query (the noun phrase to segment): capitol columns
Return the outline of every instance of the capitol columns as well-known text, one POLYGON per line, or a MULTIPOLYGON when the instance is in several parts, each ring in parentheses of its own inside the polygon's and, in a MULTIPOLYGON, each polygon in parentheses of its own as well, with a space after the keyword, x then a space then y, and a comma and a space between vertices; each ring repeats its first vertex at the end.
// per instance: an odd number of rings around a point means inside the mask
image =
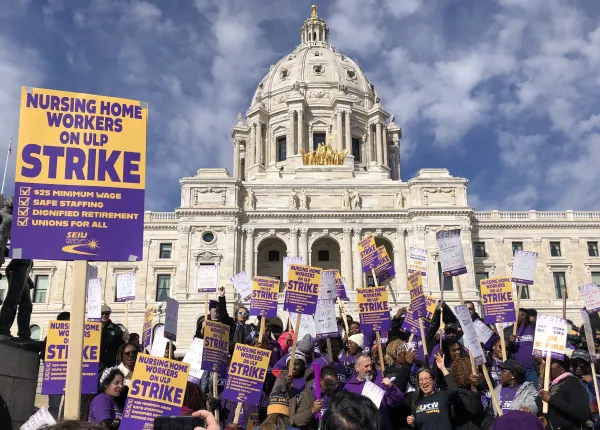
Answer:
POLYGON ((298 148, 297 153, 300 154, 302 149, 305 149, 304 143, 304 139, 303 134, 304 128, 303 111, 299 109, 298 114, 298 122, 297 126, 298 132, 297 134, 298 138, 298 148))
POLYGON ((407 265, 406 254, 407 256, 406 247, 406 240, 405 236, 406 230, 405 228, 399 228, 396 230, 395 239, 396 239, 393 250, 394 254, 394 261, 397 273, 396 280, 396 284, 400 291, 408 291, 407 284, 407 265))
POLYGON ((348 155, 352 155, 352 143, 351 130, 350 115, 350 111, 344 111, 345 117, 345 149, 347 150, 348 154, 348 155))
POLYGON ((241 139, 235 137, 234 142, 234 154, 233 173, 233 177, 239 179, 240 177, 240 151, 241 139))
POLYGON ((298 256, 298 228, 290 228, 289 235, 290 245, 290 249, 288 253, 288 256, 298 256))
POLYGON ((295 131, 294 120, 295 111, 289 109, 289 117, 288 134, 286 144, 286 157, 289 158, 293 157, 294 153, 295 144, 294 143, 294 135, 295 131))
POLYGON ((353 274, 346 275, 347 278, 353 277, 353 285, 354 289, 361 288, 363 287, 363 278, 362 265, 358 251, 358 243, 360 239, 361 232, 361 228, 353 228, 353 232, 351 252, 352 258, 352 270, 353 274))
POLYGON ((246 156, 248 163, 247 161, 246 169, 248 169, 255 164, 255 156, 256 140, 255 136, 254 123, 250 124, 250 144, 248 149, 247 147, 247 152, 246 156))
POLYGON ((384 122, 382 125, 382 140, 383 146, 382 144, 383 158, 383 163, 386 167, 387 166, 389 165, 388 160, 388 141, 387 126, 384 122))
POLYGON ((257 122, 255 132, 256 130, 256 139, 255 137, 256 145, 256 164, 263 164, 262 160, 263 158, 263 153, 262 155, 263 150, 262 133, 262 124, 259 122, 257 122))
POLYGON ((379 165, 383 164, 382 143, 382 127, 381 122, 377 122, 376 125, 376 156, 377 164, 379 165))
POLYGON ((336 113, 336 122, 337 132, 336 145, 335 149, 339 152, 341 152, 343 147, 343 140, 342 123, 342 119, 343 111, 338 109, 336 113))
POLYGON ((308 255, 309 257, 308 242, 308 228, 301 228, 300 230, 299 247, 299 253, 303 260, 303 264, 305 265, 309 265, 309 260, 308 255))
POLYGON ((245 254, 245 270, 249 277, 252 279, 254 275, 254 228, 243 228, 246 233, 245 254))
POLYGON ((352 243, 352 228, 343 228, 342 256, 341 267, 341 272, 342 276, 346 276, 346 286, 348 290, 354 290, 353 289, 352 261, 353 250, 352 243))

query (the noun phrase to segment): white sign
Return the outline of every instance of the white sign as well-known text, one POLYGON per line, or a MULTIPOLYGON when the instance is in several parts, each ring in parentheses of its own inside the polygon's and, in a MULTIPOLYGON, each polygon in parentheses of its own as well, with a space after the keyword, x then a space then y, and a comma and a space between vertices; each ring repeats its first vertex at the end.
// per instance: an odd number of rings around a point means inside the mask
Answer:
POLYGON ((196 265, 196 293, 201 293, 216 292, 219 280, 218 275, 218 269, 216 265, 196 265))
POLYGON ((422 277, 426 276, 427 268, 427 258, 428 254, 426 249, 423 249, 411 247, 409 248, 408 271, 410 273, 420 271, 422 277))
POLYGON ((367 380, 364 385, 361 394, 366 397, 372 400, 376 407, 379 409, 381 403, 385 394, 384 390, 372 382, 367 380))
POLYGON ((288 283, 289 275, 290 265, 295 264, 302 265, 303 263, 303 258, 300 256, 287 256, 283 257, 283 281, 284 285, 288 283))
POLYGON ((322 272, 322 273, 318 299, 321 300, 336 300, 336 295, 335 276, 336 272, 331 270, 326 270, 322 272))
POLYGON ((529 251, 519 250, 515 251, 512 275, 512 282, 530 285, 534 283, 535 278, 538 253, 529 251))
POLYGON ((179 305, 178 301, 169 297, 167 300, 167 306, 165 314, 165 318, 164 335, 168 340, 176 341, 177 336, 177 332, 178 312, 179 305))
POLYGON ((583 322, 586 340, 588 351, 591 357, 594 362, 596 361, 596 356, 594 340, 591 324, 588 312, 584 309, 580 310, 583 322))
MULTIPOLYGON (((310 334, 312 339, 316 338, 316 330, 315 323, 314 319, 312 315, 308 315, 302 314, 299 333, 296 335, 299 343, 306 334, 310 334)), ((289 313, 291 326, 294 330, 297 319, 297 314, 291 312, 289 313)))
POLYGON ((230 282, 233 284, 237 291, 240 295, 243 301, 249 300, 252 294, 252 280, 248 274, 244 271, 242 271, 230 278, 230 282))
POLYGON ((486 344, 495 332, 480 319, 478 319, 473 322, 480 343, 486 344))
POLYGON ((566 319, 549 315, 542 315, 538 314, 536 322, 536 327, 534 339, 533 355, 544 358, 549 351, 554 359, 562 360, 565 354, 567 339, 567 323, 566 319))
POLYGON ((164 324, 155 329, 154 336, 152 343, 152 346, 150 354, 153 356, 164 358, 165 353, 168 341, 164 336, 164 324))
POLYGON ((190 369, 189 373, 188 380, 193 383, 199 384, 201 379, 204 372, 201 368, 203 349, 204 343, 203 339, 201 339, 194 337, 192 343, 187 351, 183 360, 183 362, 190 364, 190 369))
POLYGON ((439 250, 440 260, 444 277, 452 277, 467 273, 463 250, 461 240, 461 236, 459 228, 454 230, 440 231, 436 233, 436 239, 439 250))
POLYGON ((127 272, 125 273, 121 273, 116 275, 116 287, 117 291, 116 296, 116 301, 119 302, 134 300, 135 298, 135 272, 127 272))
POLYGON ((335 299, 331 299, 329 300, 318 300, 315 318, 315 328, 317 337, 332 337, 338 334, 335 305, 335 299))
POLYGON ((33 415, 29 418, 27 422, 20 427, 20 430, 36 430, 42 427, 55 425, 57 423, 51 415, 46 407, 42 407, 33 415))
POLYGON ((98 278, 98 268, 95 266, 94 266, 87 264, 87 270, 86 272, 87 280, 98 278))
POLYGON ((102 283, 102 279, 98 278, 93 279, 89 279, 87 286, 87 300, 86 304, 87 308, 87 319, 91 321, 101 321, 101 301, 102 283))
POLYGON ((579 291, 585 307, 588 312, 598 312, 600 309, 600 291, 596 283, 592 282, 592 283, 584 285, 579 287, 579 291))
POLYGON ((455 314, 463 331, 463 339, 472 355, 476 366, 481 366, 484 362, 484 353, 480 343, 477 331, 472 321, 471 316, 466 305, 460 305, 455 307, 455 314))

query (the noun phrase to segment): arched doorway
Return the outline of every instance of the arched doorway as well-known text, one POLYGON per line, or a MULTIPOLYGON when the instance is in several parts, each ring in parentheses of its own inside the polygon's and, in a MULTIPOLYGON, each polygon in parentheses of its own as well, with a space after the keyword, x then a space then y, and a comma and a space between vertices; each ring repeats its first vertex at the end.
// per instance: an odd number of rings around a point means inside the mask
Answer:
MULTIPOLYGON (((377 247, 384 246, 389 257, 392 263, 394 263, 393 246, 389 241, 389 240, 383 237, 375 237, 375 242, 377 247)), ((371 287, 375 285, 374 283, 374 279, 371 273, 367 273, 366 278, 367 286, 371 287)), ((395 270, 397 268, 394 266, 395 270)), ((388 282, 392 280, 388 280, 388 282)))
MULTIPOLYGON (((283 257, 287 255, 287 248, 285 243, 281 239, 272 237, 264 240, 258 245, 257 260, 257 276, 265 276, 274 277, 282 281, 283 277, 283 257)), ((283 286, 280 282, 280 291, 283 291, 283 286)))
POLYGON ((323 237, 314 242, 311 249, 311 266, 319 267, 323 269, 336 269, 341 271, 341 266, 340 247, 337 241, 329 237, 323 237))

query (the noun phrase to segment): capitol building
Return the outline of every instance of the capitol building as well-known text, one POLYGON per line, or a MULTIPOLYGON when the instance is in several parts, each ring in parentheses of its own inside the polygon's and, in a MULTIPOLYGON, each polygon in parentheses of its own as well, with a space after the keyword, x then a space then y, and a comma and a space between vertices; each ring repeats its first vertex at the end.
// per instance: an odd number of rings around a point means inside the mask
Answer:
MULTIPOLYGON (((401 169, 402 121, 384 108, 386 94, 380 94, 356 62, 329 44, 329 27, 314 9, 301 26, 299 45, 270 68, 267 74, 258 84, 245 114, 232 119, 231 143, 233 147, 233 169, 217 168, 199 169, 195 176, 180 178, 181 202, 172 212, 145 212, 143 261, 114 263, 94 262, 104 283, 103 301, 113 309, 112 321, 124 324, 125 304, 115 302, 115 278, 118 273, 134 271, 136 278, 136 299, 129 305, 127 330, 141 334, 145 307, 155 306, 154 324, 164 319, 166 297, 179 300, 178 353, 186 350, 191 342, 199 318, 204 316, 204 294, 194 294, 197 265, 217 264, 222 285, 226 286, 230 316, 239 297, 228 279, 243 269, 249 274, 282 278, 283 256, 301 256, 305 264, 341 271, 350 299, 345 310, 356 317, 355 288, 373 284, 373 279, 362 271, 356 243, 367 234, 374 234, 377 244, 385 246, 398 274, 388 284, 392 312, 408 303, 406 272, 410 246, 428 250, 426 292, 439 297, 443 287, 445 300, 454 306, 459 300, 456 280, 439 281, 439 256, 434 234, 443 229, 460 229, 468 273, 460 276, 463 299, 479 303, 478 283, 483 278, 511 275, 514 250, 521 249, 539 252, 535 284, 523 290, 521 305, 540 312, 561 315, 563 287, 567 289, 567 316, 577 321, 581 304, 577 287, 594 281, 600 284, 600 212, 555 211, 479 212, 468 204, 468 179, 454 176, 446 169, 422 167, 413 179, 404 177, 401 169)), ((61 261, 36 261, 31 275, 35 283, 32 323, 34 337, 44 339, 48 324, 59 312, 70 309, 72 282, 72 263, 61 261)), ((288 317, 280 305, 279 318, 272 322, 286 328, 288 317)), ((1 279, 0 294, 6 293, 5 278, 1 279)))

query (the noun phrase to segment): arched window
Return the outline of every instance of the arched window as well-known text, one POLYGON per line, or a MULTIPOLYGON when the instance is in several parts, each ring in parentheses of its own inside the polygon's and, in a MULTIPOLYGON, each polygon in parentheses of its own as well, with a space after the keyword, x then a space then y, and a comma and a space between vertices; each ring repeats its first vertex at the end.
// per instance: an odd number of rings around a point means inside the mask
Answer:
POLYGON ((280 255, 279 251, 275 250, 270 250, 268 253, 268 261, 272 262, 276 262, 280 261, 280 255))
POLYGON ((165 325, 162 323, 160 323, 155 325, 152 331, 152 342, 154 342, 154 338, 158 328, 162 327, 165 325))
POLYGON ((330 260, 329 251, 327 250, 319 250, 318 253, 318 261, 328 261, 330 260))
POLYGON ((30 336, 32 340, 40 341, 41 339, 41 328, 37 325, 33 325, 30 327, 31 335, 32 336, 30 336))

